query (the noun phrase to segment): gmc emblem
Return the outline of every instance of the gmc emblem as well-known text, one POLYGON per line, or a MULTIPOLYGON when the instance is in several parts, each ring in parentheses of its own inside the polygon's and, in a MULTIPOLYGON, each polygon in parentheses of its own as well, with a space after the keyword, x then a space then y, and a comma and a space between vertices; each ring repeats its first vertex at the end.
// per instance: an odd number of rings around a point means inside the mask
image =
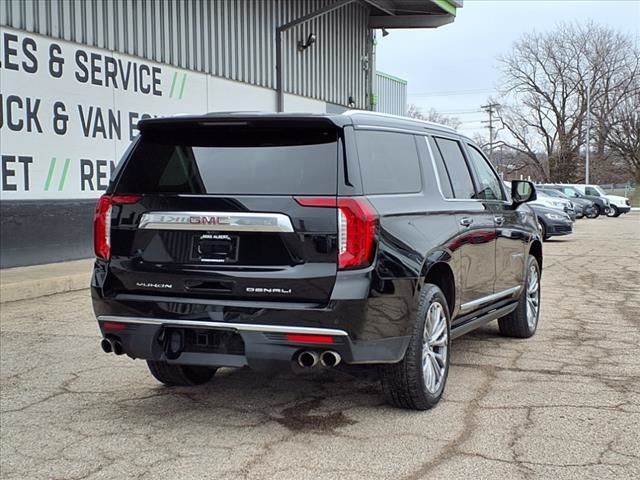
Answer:
POLYGON ((189 224, 217 225, 228 225, 231 223, 231 219, 229 217, 207 216, 189 216, 189 224))

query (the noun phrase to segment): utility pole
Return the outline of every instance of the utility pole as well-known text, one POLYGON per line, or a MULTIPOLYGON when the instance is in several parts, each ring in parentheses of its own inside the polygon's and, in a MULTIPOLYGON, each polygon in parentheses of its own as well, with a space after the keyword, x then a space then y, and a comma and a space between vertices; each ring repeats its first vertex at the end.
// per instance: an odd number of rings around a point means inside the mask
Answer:
POLYGON ((489 140, 490 151, 489 154, 489 158, 493 163, 493 152, 494 136, 493 115, 500 106, 500 104, 496 103, 489 103, 480 107, 487 112, 489 116, 489 121, 484 121, 481 123, 488 123, 489 135, 490 139, 489 140))
POLYGON ((589 183, 590 156, 590 141, 591 119, 590 105, 591 87, 592 86, 588 85, 586 91, 586 104, 587 102, 586 111, 586 143, 585 150, 586 148, 585 159, 585 184, 588 185, 589 183))

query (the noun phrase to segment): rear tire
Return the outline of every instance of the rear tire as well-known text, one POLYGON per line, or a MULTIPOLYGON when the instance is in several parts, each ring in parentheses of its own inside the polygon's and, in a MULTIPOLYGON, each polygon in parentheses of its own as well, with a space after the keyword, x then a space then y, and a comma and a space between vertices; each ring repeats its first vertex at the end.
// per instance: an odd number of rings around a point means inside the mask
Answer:
POLYGON ((160 382, 168 386, 194 386, 203 384, 211 380, 217 369, 208 367, 200 366, 170 364, 165 361, 159 361, 147 360, 147 365, 152 375, 160 382))
POLYGON ((435 284, 425 284, 422 289, 411 339, 403 360, 396 364, 381 365, 379 369, 382 386, 387 402, 399 408, 418 410, 426 410, 435 406, 442 396, 447 381, 450 359, 450 315, 445 296, 435 284))
POLYGON ((536 331, 538 323, 540 311, 540 268, 536 258, 532 255, 528 255, 527 272, 525 280, 525 288, 521 295, 516 308, 514 311, 498 320, 500 334, 504 336, 518 338, 528 338, 534 335, 536 331))

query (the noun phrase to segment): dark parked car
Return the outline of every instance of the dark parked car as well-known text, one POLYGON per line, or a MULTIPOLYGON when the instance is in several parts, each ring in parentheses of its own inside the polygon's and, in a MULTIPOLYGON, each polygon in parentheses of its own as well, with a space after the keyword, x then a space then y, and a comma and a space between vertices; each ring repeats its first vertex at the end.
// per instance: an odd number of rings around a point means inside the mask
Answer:
POLYGON ((449 369, 451 340, 497 318, 501 334, 525 339, 535 333, 539 319, 542 245, 536 219, 524 202, 535 199, 535 187, 529 182, 513 182, 514 193, 508 197, 494 170, 477 145, 446 127, 410 119, 362 112, 339 115, 227 114, 144 120, 137 125, 141 133, 121 161, 105 194, 98 202, 95 224, 96 262, 91 284, 94 309, 103 337, 102 350, 146 360, 152 375, 166 385, 197 385, 208 381, 219 367, 306 369, 378 364, 383 390, 389 402, 402 408, 425 409, 435 406, 444 391, 449 369))
POLYGON ((561 191, 556 189, 537 186, 537 191, 541 191, 548 195, 572 201, 576 216, 578 219, 585 217, 592 218, 596 216, 596 210, 592 201, 581 197, 576 197, 570 198, 561 191))
POLYGON ((569 215, 556 209, 549 208, 541 205, 530 204, 529 207, 531 207, 535 214, 538 221, 541 234, 544 240, 551 238, 549 237, 568 235, 573 233, 573 222, 569 215))
POLYGON ((583 194, 572 186, 559 184, 558 185, 552 184, 547 184, 538 186, 547 189, 554 189, 559 191, 566 195, 572 201, 580 199, 588 200, 592 202, 594 211, 589 215, 585 215, 589 218, 596 218, 602 214, 607 214, 609 210, 609 202, 603 197, 587 195, 583 194))

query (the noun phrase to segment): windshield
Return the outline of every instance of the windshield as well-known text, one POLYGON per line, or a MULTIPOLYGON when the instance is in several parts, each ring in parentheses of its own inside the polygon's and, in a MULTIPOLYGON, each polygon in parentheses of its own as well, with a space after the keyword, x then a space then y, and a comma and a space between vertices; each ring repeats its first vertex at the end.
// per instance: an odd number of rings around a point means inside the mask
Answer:
POLYGON ((566 199, 567 197, 566 195, 559 191, 550 189, 551 190, 543 190, 544 193, 550 196, 566 199))
POLYGON ((566 195, 571 198, 578 198, 583 196, 581 193, 572 187, 562 187, 562 192, 566 195))

